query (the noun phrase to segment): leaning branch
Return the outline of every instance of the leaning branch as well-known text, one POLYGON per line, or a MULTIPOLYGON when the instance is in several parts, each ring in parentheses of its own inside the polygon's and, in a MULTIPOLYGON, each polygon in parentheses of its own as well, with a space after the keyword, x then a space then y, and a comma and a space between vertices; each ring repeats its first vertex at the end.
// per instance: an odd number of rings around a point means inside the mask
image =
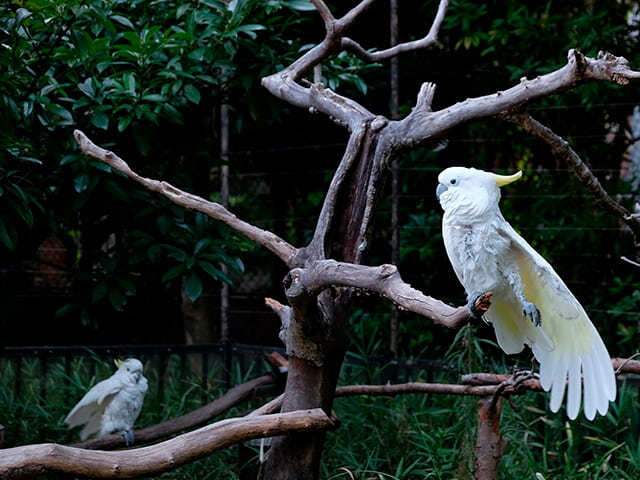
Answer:
POLYGON ((231 445, 257 438, 263 438, 293 432, 305 432, 315 430, 325 430, 334 426, 332 421, 321 408, 277 414, 227 419, 155 445, 124 451, 111 452, 103 451, 92 451, 55 444, 37 444, 6 449, 2 450, 0 457, 0 478, 13 479, 25 478, 59 472, 71 475, 96 478, 133 478, 143 476, 154 476, 176 468, 183 464, 202 458, 231 445))
POLYGON ((599 206, 605 210, 619 217, 632 231, 635 237, 636 246, 640 246, 640 219, 634 216, 625 208, 610 197, 597 178, 565 139, 558 135, 549 128, 533 118, 525 111, 505 113, 502 117, 520 126, 529 133, 545 141, 550 147, 553 153, 559 157, 564 159, 577 177, 582 182, 592 195, 599 206))
POLYGON ((127 163, 112 152, 97 146, 80 130, 74 130, 74 136, 83 153, 103 162, 144 186, 148 190, 162 194, 176 204, 205 214, 212 218, 227 224, 231 228, 262 245, 276 255, 289 267, 293 267, 293 259, 298 250, 276 235, 239 219, 222 205, 214 202, 207 201, 202 198, 179 189, 166 182, 142 177, 131 169, 127 163))
POLYGON ((609 54, 602 53, 595 59, 587 57, 577 50, 571 49, 568 53, 568 61, 565 66, 553 72, 529 80, 523 77, 519 84, 503 91, 481 97, 471 98, 434 112, 426 102, 419 101, 407 117, 397 122, 392 121, 387 125, 388 132, 401 146, 410 147, 429 142, 461 124, 480 119, 495 116, 516 109, 529 102, 562 91, 573 88, 576 84, 586 81, 608 81, 621 85, 626 85, 632 79, 640 78, 640 72, 631 70, 626 59, 609 54))
MULTIPOLYGON (((314 262, 306 268, 297 268, 290 271, 285 282, 287 286, 286 294, 289 299, 295 298, 300 295, 313 295, 329 287, 347 287, 371 291, 389 299, 402 309, 416 313, 431 319, 436 323, 451 328, 458 328, 469 321, 470 313, 467 307, 459 307, 455 308, 422 293, 403 281, 395 265, 383 265, 375 267, 359 265, 331 260, 322 260, 314 262)), ((483 303, 475 314, 480 317, 489 307, 489 303, 483 303)))

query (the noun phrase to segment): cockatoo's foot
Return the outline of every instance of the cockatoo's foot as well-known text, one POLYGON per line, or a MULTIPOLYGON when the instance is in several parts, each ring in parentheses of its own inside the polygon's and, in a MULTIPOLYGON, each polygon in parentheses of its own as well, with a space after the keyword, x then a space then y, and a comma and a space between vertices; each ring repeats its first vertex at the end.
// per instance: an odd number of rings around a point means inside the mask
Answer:
POLYGON ((517 386, 525 381, 532 379, 536 379, 540 376, 533 370, 515 370, 513 374, 513 378, 517 386))
POLYGON ((494 294, 491 292, 474 292, 473 294, 468 296, 468 300, 467 307, 469 311, 470 316, 475 319, 481 318, 484 314, 489 308, 491 304, 491 298, 494 294))
POLYGON ((541 326, 541 315, 539 310, 536 305, 530 302, 522 302, 523 314, 524 317, 530 319, 533 324, 537 327, 541 326))
POLYGON ((134 435, 132 430, 125 430, 121 431, 115 432, 116 433, 123 436, 125 440, 125 445, 128 447, 133 445, 134 441, 134 435))

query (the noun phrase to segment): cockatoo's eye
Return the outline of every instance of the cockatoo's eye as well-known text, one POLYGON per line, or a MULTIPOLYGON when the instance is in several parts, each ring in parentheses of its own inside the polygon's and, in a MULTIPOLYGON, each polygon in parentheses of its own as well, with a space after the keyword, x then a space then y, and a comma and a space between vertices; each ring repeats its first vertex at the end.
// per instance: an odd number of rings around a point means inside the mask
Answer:
POLYGON ((455 186, 459 184, 459 180, 457 178, 454 178, 450 179, 449 183, 451 186, 455 186))

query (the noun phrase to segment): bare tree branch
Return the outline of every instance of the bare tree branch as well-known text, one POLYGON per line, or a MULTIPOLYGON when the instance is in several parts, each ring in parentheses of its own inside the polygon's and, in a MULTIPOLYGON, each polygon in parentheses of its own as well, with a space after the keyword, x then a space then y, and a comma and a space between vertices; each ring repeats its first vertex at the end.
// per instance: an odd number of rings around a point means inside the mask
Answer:
POLYGON ((497 115, 522 106, 529 102, 573 87, 581 81, 609 81, 623 85, 633 78, 640 78, 640 72, 633 71, 627 65, 627 60, 622 57, 616 57, 610 54, 600 54, 597 59, 587 58, 577 50, 573 49, 568 52, 568 63, 558 70, 531 80, 522 78, 519 84, 507 90, 480 97, 471 98, 434 112, 431 111, 430 104, 420 100, 410 114, 402 120, 396 122, 390 121, 385 132, 391 136, 402 146, 409 147, 431 141, 455 127, 467 122, 497 115))
POLYGON ((176 468, 183 464, 202 458, 228 446, 252 439, 284 434, 290 432, 302 432, 332 428, 333 422, 320 408, 304 411, 296 411, 285 413, 227 419, 154 445, 131 450, 112 452, 96 450, 92 451, 55 444, 36 444, 6 449, 2 450, 0 457, 0 478, 20 479, 55 472, 62 472, 66 474, 96 478, 131 478, 143 476, 153 476, 176 468))
POLYGON ((550 147, 554 154, 564 159, 577 177, 582 182, 592 195, 600 207, 618 217, 627 224, 634 234, 636 246, 640 246, 640 219, 634 216, 624 207, 613 200, 602 186, 597 178, 565 139, 555 133, 549 128, 536 120, 524 111, 504 113, 502 117, 520 126, 529 133, 545 141, 550 147))
POLYGON ((448 8, 449 0, 440 0, 437 12, 431 27, 427 35, 420 39, 408 42, 398 44, 390 48, 374 52, 370 52, 364 49, 358 42, 346 37, 342 39, 341 44, 343 49, 349 51, 365 61, 376 62, 392 58, 407 52, 426 48, 435 43, 448 8))
POLYGON ((467 307, 452 307, 440 301, 425 295, 404 282, 395 266, 391 265, 384 265, 377 267, 373 267, 340 262, 332 260, 316 261, 306 268, 299 268, 291 270, 288 275, 290 279, 286 295, 291 299, 301 294, 310 295, 317 294, 322 290, 331 286, 356 288, 377 293, 391 300, 401 308, 424 316, 432 320, 436 323, 451 328, 458 328, 469 321, 469 311, 467 307))
POLYGON ((83 153, 101 161, 139 183, 149 190, 163 195, 178 205, 203 213, 214 219, 221 221, 240 233, 262 245, 273 253, 289 267, 294 266, 292 262, 294 257, 298 250, 294 247, 273 233, 259 228, 239 219, 222 205, 214 202, 207 201, 198 196, 189 193, 177 188, 166 182, 142 177, 132 170, 127 163, 112 152, 97 146, 80 130, 74 130, 74 136, 83 153))
POLYGON ((366 108, 351 99, 341 96, 317 83, 305 88, 298 83, 302 77, 329 56, 341 49, 346 49, 369 61, 376 61, 396 56, 404 52, 426 47, 435 42, 448 6, 448 0, 441 0, 433 23, 428 34, 422 39, 397 45, 389 49, 374 53, 369 53, 356 42, 342 35, 373 2, 373 0, 363 0, 340 19, 336 19, 322 0, 313 1, 325 25, 326 35, 324 40, 281 71, 263 78, 262 83, 273 95, 299 107, 321 112, 328 116, 338 123, 347 127, 352 131, 366 119, 374 117, 366 108))
MULTIPOLYGON (((500 386, 498 385, 466 385, 433 383, 409 382, 410 383, 398 384, 372 385, 357 385, 338 387, 336 390, 336 397, 342 397, 362 395, 380 396, 405 394, 414 393, 428 393, 452 395, 465 396, 476 396, 483 397, 492 396, 500 386)), ((527 389, 543 391, 538 384, 538 389, 533 385, 523 388, 519 388, 508 385, 503 389, 503 395, 518 394, 523 394, 527 389)))

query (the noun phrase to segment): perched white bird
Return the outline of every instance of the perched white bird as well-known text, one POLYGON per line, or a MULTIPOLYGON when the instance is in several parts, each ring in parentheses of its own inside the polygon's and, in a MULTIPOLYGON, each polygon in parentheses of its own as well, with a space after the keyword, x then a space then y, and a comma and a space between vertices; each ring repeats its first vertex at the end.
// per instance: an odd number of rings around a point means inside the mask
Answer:
POLYGON ((540 364, 540 381, 543 388, 550 392, 550 409, 556 413, 561 406, 567 386, 567 416, 575 420, 580 410, 582 389, 584 416, 591 421, 597 412, 604 415, 616 395, 616 381, 610 357, 602 340, 583 308, 548 262, 531 247, 505 220, 499 208, 500 187, 519 179, 521 172, 507 177, 471 168, 451 167, 441 172, 438 178, 437 196, 444 211, 442 229, 445 248, 456 275, 465 289, 470 307, 480 294, 493 291, 491 306, 483 317, 493 325, 499 346, 508 354, 521 352, 526 343, 540 364))
POLYGON ((123 434, 127 447, 133 443, 133 426, 141 410, 148 387, 147 379, 142 375, 143 365, 138 359, 130 358, 123 362, 116 360, 115 362, 118 369, 112 376, 94 385, 73 408, 67 416, 64 421, 70 428, 86 424, 80 434, 80 439, 84 440, 93 435, 98 437, 112 433, 123 434))

